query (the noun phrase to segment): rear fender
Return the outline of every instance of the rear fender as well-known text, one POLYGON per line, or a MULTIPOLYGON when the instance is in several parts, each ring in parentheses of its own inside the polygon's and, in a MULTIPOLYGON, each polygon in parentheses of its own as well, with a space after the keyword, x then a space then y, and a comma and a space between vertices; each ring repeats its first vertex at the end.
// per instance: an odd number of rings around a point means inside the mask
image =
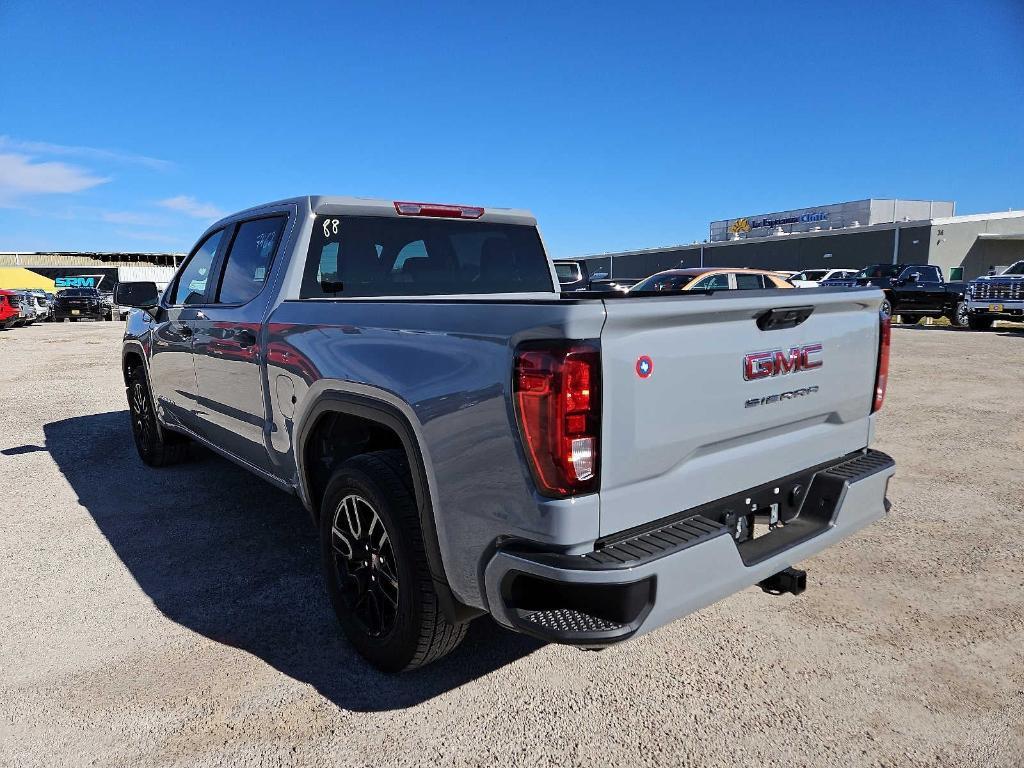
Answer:
POLYGON ((321 417, 331 413, 341 413, 373 421, 389 429, 398 435, 409 460, 424 546, 431 575, 442 609, 450 622, 461 623, 481 612, 461 603, 452 591, 447 578, 434 515, 435 495, 430 481, 429 458, 422 449, 423 441, 409 406, 389 393, 362 386, 356 391, 346 388, 333 388, 327 385, 311 396, 306 407, 296 421, 293 443, 297 472, 298 495, 316 522, 319 512, 310 486, 308 469, 305 465, 306 442, 321 417))

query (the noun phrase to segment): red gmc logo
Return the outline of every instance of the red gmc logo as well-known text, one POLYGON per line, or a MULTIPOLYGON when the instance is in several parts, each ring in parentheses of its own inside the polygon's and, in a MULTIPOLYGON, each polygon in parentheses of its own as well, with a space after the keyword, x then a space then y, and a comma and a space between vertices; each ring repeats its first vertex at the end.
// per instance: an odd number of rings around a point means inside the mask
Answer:
POLYGON ((743 362, 743 379, 748 380, 755 380, 794 373, 821 367, 823 362, 820 358, 812 360, 812 356, 819 355, 822 351, 822 345, 819 343, 790 348, 787 353, 780 349, 751 353, 745 356, 743 362))

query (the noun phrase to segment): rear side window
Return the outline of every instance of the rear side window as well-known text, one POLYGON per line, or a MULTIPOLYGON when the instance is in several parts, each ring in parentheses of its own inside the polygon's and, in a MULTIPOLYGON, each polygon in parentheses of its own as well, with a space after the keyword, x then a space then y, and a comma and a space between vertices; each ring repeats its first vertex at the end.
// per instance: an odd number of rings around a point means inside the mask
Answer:
POLYGON ((259 293, 266 281, 273 258, 278 248, 287 219, 284 215, 244 222, 240 225, 228 251, 217 299, 218 304, 241 304, 249 301, 259 293))
POLYGON ((759 274, 735 273, 736 283, 736 288, 740 290, 744 290, 761 289, 765 287, 765 277, 759 274))
POLYGON ((322 216, 318 214, 313 229, 301 293, 302 298, 438 295, 534 292, 553 292, 549 264, 536 229, 532 226, 422 218, 322 216))
POLYGON ((219 230, 208 237, 193 254, 179 275, 170 304, 176 306, 203 303, 210 271, 221 239, 223 235, 223 230, 219 230))

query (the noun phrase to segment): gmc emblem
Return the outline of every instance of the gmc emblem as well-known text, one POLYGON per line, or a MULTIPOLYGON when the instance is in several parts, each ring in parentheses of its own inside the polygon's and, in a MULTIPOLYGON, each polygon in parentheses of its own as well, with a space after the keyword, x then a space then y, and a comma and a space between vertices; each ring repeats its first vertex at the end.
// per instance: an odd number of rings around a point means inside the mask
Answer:
POLYGON ((823 365, 822 359, 811 359, 815 355, 819 355, 822 351, 822 344, 816 343, 790 348, 787 353, 780 349, 751 353, 746 355, 743 360, 743 379, 748 380, 756 380, 818 368, 823 365))

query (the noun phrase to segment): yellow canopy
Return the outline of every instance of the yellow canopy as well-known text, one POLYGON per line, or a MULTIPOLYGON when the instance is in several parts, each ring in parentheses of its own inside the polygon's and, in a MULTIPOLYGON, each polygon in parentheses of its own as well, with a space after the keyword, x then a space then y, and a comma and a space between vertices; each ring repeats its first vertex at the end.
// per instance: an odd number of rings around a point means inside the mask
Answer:
POLYGON ((55 292, 55 281, 29 269, 18 267, 0 267, 0 288, 27 289, 41 289, 51 292, 55 292))

